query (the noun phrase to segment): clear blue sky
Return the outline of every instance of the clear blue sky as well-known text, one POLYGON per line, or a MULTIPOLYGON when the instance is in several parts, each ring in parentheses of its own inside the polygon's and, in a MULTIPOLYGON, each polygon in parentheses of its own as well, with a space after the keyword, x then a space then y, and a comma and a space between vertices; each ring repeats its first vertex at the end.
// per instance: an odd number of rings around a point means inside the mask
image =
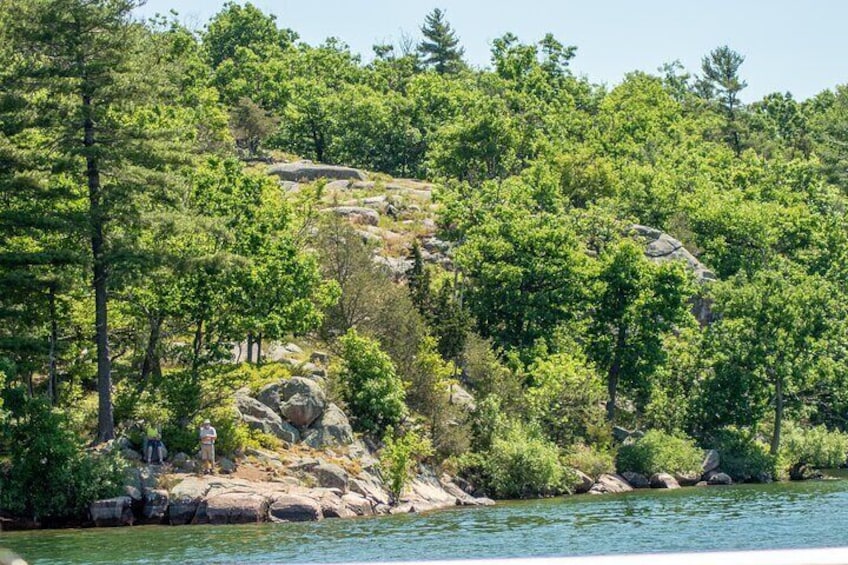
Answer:
MULTIPOLYGON (((549 31, 564 43, 579 47, 572 68, 595 83, 617 84, 626 72, 637 70, 653 72, 663 63, 679 59, 691 73, 699 70, 701 57, 715 47, 724 44, 747 56, 741 74, 750 84, 742 97, 749 102, 773 91, 791 91, 799 100, 848 81, 848 0, 709 0, 437 0, 425 2, 398 0, 253 0, 254 5, 277 16, 280 26, 292 28, 307 42, 315 45, 331 35, 340 38, 369 61, 373 43, 396 41, 404 32, 420 38, 418 29, 426 14, 435 7, 443 8, 465 47, 467 60, 477 66, 488 66, 491 40, 510 30, 525 42, 536 41, 549 31)), ((139 12, 143 17, 176 9, 186 24, 198 30, 222 7, 224 0, 150 0, 139 12)))

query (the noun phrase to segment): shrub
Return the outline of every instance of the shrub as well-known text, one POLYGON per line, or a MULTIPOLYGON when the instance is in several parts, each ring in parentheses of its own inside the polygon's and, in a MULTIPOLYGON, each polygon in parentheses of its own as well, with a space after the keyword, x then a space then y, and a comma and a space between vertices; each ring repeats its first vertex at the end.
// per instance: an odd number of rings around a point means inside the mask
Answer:
POLYGON ((389 426, 397 425, 407 414, 407 408, 404 402, 404 385, 396 373, 394 365, 388 355, 381 350, 375 341, 359 335, 354 328, 341 338, 343 366, 340 377, 343 383, 345 400, 347 405, 353 413, 355 426, 360 430, 382 435, 389 426))
POLYGON ((568 491, 566 471, 560 461, 558 448, 552 443, 527 430, 524 426, 514 424, 509 427, 504 435, 495 437, 489 450, 483 458, 483 474, 493 495, 499 498, 526 498, 536 496, 549 496, 568 491))
POLYGON ((684 436, 674 435, 658 430, 651 430, 634 443, 622 445, 619 449, 615 460, 617 471, 622 472, 629 471, 643 474, 647 476, 660 472, 685 474, 700 472, 704 453, 695 445, 694 441, 684 436))
POLYGON ((591 447, 581 444, 573 445, 565 457, 564 461, 568 466, 581 471, 594 479, 605 473, 611 473, 615 471, 615 458, 612 452, 591 447))
POLYGON ((429 440, 421 436, 416 431, 408 431, 404 434, 396 436, 393 428, 389 425, 384 438, 384 447, 380 456, 380 465, 383 476, 387 480, 390 492, 396 502, 399 500, 417 462, 433 454, 433 449, 429 440))
POLYGON ((778 476, 776 459, 769 454, 769 446, 755 437, 753 433, 734 427, 726 427, 715 432, 712 441, 712 447, 719 451, 721 463, 721 469, 737 482, 769 480, 778 476))
POLYGON ((560 446, 567 446, 579 441, 594 440, 593 431, 601 429, 605 418, 603 403, 606 394, 602 383, 595 372, 582 360, 573 356, 564 354, 554 354, 541 359, 536 359, 529 369, 530 376, 534 384, 525 395, 530 415, 541 427, 549 439, 560 446))
POLYGON ((2 477, 3 487, 0 491, 0 507, 16 515, 37 519, 49 523, 54 520, 85 518, 90 503, 97 499, 115 496, 120 492, 125 463, 118 453, 97 454, 85 451, 80 438, 71 430, 68 418, 63 414, 53 410, 43 399, 28 399, 22 391, 12 389, 4 392, 4 400, 9 413, 2 431, 2 451, 8 454, 8 461, 2 477))
POLYGON ((789 466, 797 464, 804 464, 819 468, 833 468, 843 466, 846 461, 846 453, 848 453, 848 435, 835 431, 829 431, 822 425, 805 429, 794 425, 788 425, 783 437, 781 459, 789 466))

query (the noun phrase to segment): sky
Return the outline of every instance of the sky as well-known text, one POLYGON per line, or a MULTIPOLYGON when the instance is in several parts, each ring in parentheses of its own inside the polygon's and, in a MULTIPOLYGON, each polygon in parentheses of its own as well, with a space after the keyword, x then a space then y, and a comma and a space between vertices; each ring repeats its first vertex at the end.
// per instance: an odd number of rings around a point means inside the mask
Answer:
MULTIPOLYGON (((491 41, 509 31, 525 43, 536 42, 550 31, 562 43, 579 47, 571 69, 595 83, 615 86, 627 72, 638 70, 654 73, 663 63, 679 60, 689 72, 698 74, 702 57, 717 46, 727 45, 746 57, 740 75, 749 83, 741 98, 749 103, 771 92, 791 92, 799 101, 848 81, 848 34, 843 30, 848 17, 848 1, 842 0, 646 0, 426 0, 252 0, 256 6, 277 16, 279 26, 294 29, 306 43, 316 44, 331 36, 341 39, 368 61, 372 56, 371 46, 377 43, 395 43, 405 34, 420 39, 420 26, 426 14, 436 7, 442 8, 465 48, 466 60, 478 67, 489 66, 491 41)), ((225 0, 149 0, 137 13, 141 18, 175 9, 184 23, 197 31, 223 6, 225 0)))

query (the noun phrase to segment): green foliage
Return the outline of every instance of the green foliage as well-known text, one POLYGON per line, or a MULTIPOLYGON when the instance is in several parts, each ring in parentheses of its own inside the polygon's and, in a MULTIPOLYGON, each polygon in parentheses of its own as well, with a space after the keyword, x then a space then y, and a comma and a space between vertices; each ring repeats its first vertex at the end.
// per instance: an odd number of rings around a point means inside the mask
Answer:
POLYGON ((85 519, 90 503, 98 499, 115 496, 120 492, 125 463, 117 453, 97 453, 84 450, 82 441, 69 428, 67 418, 40 399, 27 399, 21 389, 7 389, 4 393, 5 405, 9 412, 0 435, 2 450, 8 458, 1 471, 3 487, 0 491, 0 507, 17 515, 37 519, 49 524, 69 519, 76 520, 85 519))
POLYGON ((604 414, 602 406, 605 393, 602 381, 591 367, 587 366, 586 361, 564 354, 558 354, 535 360, 528 370, 528 379, 532 383, 525 395, 528 417, 538 423, 545 436, 558 446, 566 447, 578 442, 603 442, 604 431, 609 438, 609 430, 605 429, 604 414))
POLYGON ((380 464, 382 473, 388 483, 390 493, 396 503, 398 503, 409 480, 413 475, 417 463, 433 454, 433 449, 429 440, 414 431, 407 431, 401 435, 396 434, 392 426, 388 426, 385 431, 385 435, 383 439, 384 446, 380 454, 380 464))
POLYGON ((423 65, 432 67, 438 74, 455 73, 465 68, 462 58, 465 50, 459 46, 459 40, 451 26, 445 18, 445 12, 437 8, 425 17, 425 23, 420 29, 426 40, 419 44, 418 49, 423 58, 423 65))
POLYGON ((407 414, 407 408, 404 402, 404 385, 397 375, 394 365, 389 357, 383 352, 375 341, 359 335, 355 329, 351 329, 339 340, 342 350, 341 354, 344 364, 341 374, 341 379, 344 384, 344 393, 346 404, 352 412, 355 427, 360 430, 379 435, 384 433, 388 426, 396 426, 407 414))
POLYGON ((762 481, 768 481, 779 477, 777 466, 777 458, 770 454, 768 445, 758 439, 754 433, 736 427, 730 426, 715 432, 709 445, 719 451, 721 469, 737 482, 762 481))
POLYGON ((830 431, 823 425, 806 428, 797 425, 787 426, 781 450, 780 461, 788 465, 803 464, 818 468, 835 468, 844 466, 848 455, 848 435, 837 431, 830 431))
POLYGON ((581 471, 596 480, 600 475, 615 472, 615 455, 613 452, 584 444, 576 444, 570 448, 564 458, 564 463, 573 468, 581 471))
POLYGON ((512 424, 503 433, 494 437, 491 447, 483 456, 482 467, 487 480, 485 487, 491 490, 494 496, 501 498, 523 498, 555 495, 567 491, 567 473, 560 460, 560 453, 555 445, 540 437, 535 432, 517 424, 512 424))
POLYGON ((660 472, 685 474, 690 473, 700 473, 703 459, 703 453, 692 440, 680 435, 673 435, 657 430, 649 430, 644 436, 633 443, 621 445, 617 453, 615 463, 616 469, 620 472, 630 471, 640 473, 647 476, 660 472))

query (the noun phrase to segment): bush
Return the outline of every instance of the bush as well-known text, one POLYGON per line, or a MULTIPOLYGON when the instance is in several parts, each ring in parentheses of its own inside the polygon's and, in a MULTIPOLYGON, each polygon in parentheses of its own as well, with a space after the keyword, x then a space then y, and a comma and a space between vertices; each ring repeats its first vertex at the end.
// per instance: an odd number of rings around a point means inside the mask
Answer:
POLYGON ((41 520, 49 524, 53 521, 84 518, 92 501, 120 494, 125 463, 118 453, 97 454, 84 451, 81 439, 70 429, 70 423, 66 415, 53 410, 43 399, 29 399, 21 390, 8 390, 4 392, 5 406, 9 411, 2 433, 2 451, 9 455, 2 476, 3 487, 0 491, 0 507, 18 516, 41 520))
POLYGON ((555 354, 534 361, 528 370, 534 386, 530 387, 525 395, 529 410, 529 416, 538 423, 548 438, 559 446, 568 446, 580 441, 594 441, 596 432, 604 428, 605 418, 603 403, 606 394, 602 383, 595 372, 581 359, 565 354, 555 354))
POLYGON ((533 433, 529 433, 524 426, 514 424, 507 429, 505 434, 494 438, 490 449, 484 456, 482 462, 483 476, 487 482, 486 486, 497 498, 523 498, 554 495, 568 491, 567 475, 559 457, 559 451, 555 445, 533 433))
POLYGON ((388 355, 383 352, 375 341, 359 335, 356 330, 351 329, 341 338, 343 366, 340 377, 343 383, 345 400, 354 417, 354 424, 359 430, 382 435, 388 427, 397 425, 407 414, 407 408, 404 402, 404 385, 396 373, 394 365, 388 355))
POLYGON ((687 474, 700 472, 703 459, 703 452, 695 445, 694 441, 684 436, 673 435, 659 430, 651 430, 634 443, 622 445, 619 449, 615 461, 618 472, 632 471, 648 476, 659 472, 687 474))
POLYGON ((388 482, 389 490, 395 502, 399 501, 401 495, 412 473, 417 462, 433 454, 433 449, 429 440, 421 436, 416 431, 410 431, 396 437, 392 427, 388 427, 384 439, 384 447, 380 455, 380 466, 384 479, 388 482))
POLYGON ((846 461, 846 453, 848 453, 848 435, 835 431, 829 431, 822 425, 805 429, 794 425, 787 425, 783 439, 780 459, 788 465, 803 464, 818 468, 834 468, 843 466, 846 461))
POLYGON ((752 433, 735 427, 729 427, 718 430, 711 441, 713 447, 719 451, 721 463, 721 469, 737 482, 763 481, 772 479, 778 476, 776 459, 769 454, 769 445, 755 438, 752 433))
POLYGON ((569 466, 581 471, 594 479, 605 473, 611 473, 615 471, 615 458, 613 453, 609 451, 601 450, 581 444, 573 445, 563 461, 569 466))

